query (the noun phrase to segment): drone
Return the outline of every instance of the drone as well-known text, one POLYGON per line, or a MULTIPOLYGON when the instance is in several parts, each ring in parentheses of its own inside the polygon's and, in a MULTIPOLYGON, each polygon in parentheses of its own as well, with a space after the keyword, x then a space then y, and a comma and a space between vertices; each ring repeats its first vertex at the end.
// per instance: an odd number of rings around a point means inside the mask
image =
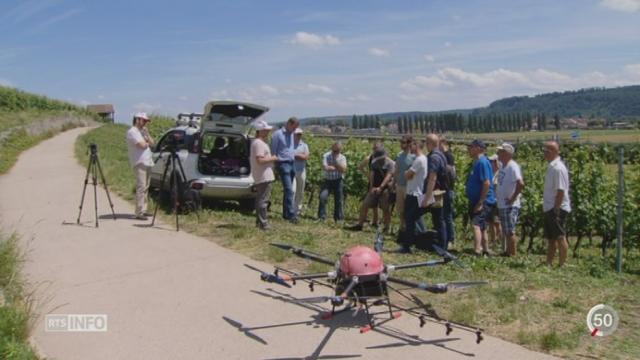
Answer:
POLYGON ((392 276, 395 271, 412 268, 444 265, 452 262, 459 266, 464 266, 455 256, 437 245, 431 245, 441 259, 397 265, 384 264, 381 256, 383 245, 382 234, 377 232, 374 248, 361 245, 350 248, 340 256, 336 262, 315 253, 288 244, 270 243, 270 245, 289 252, 299 257, 332 266, 333 270, 322 273, 301 274, 277 267, 272 274, 247 264, 243 264, 248 268, 260 273, 260 280, 290 288, 300 280, 308 283, 309 290, 313 292, 316 284, 333 289, 333 295, 295 299, 296 303, 331 303, 331 311, 323 315, 322 319, 331 319, 336 314, 355 308, 357 312, 363 309, 369 324, 360 328, 360 333, 365 333, 386 322, 397 318, 405 313, 418 319, 421 329, 428 321, 444 325, 447 337, 454 328, 474 333, 478 345, 483 339, 483 329, 441 318, 431 306, 425 303, 413 294, 405 294, 406 290, 414 289, 438 294, 445 293, 449 290, 487 284, 487 281, 473 281, 430 284, 413 282, 392 276), (376 322, 370 310, 374 306, 383 306, 387 308, 383 313, 388 312, 389 318, 376 322), (396 293, 414 305, 410 307, 404 307, 391 303, 390 292, 396 293), (400 289, 399 285, 407 288, 400 289))

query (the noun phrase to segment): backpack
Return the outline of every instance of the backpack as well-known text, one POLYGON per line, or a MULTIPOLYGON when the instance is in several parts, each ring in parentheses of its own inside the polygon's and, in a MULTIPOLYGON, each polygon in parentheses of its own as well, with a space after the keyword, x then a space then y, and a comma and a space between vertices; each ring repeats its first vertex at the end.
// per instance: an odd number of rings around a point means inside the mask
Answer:
POLYGON ((455 166, 447 164, 445 170, 445 180, 447 189, 451 190, 454 189, 457 178, 457 176, 455 166))
MULTIPOLYGON (((455 184, 457 179, 456 169, 454 165, 448 161, 446 154, 443 153, 445 158, 446 163, 445 170, 445 181, 447 189, 452 190, 455 188, 455 184)), ((452 154, 449 155, 453 156, 452 154)))
MULTIPOLYGON (((187 214, 193 212, 198 212, 202 207, 202 200, 201 195, 199 191, 191 188, 191 181, 184 181, 180 175, 176 176, 178 185, 177 188, 177 211, 182 214, 187 214)), ((170 204, 173 205, 174 203, 174 195, 172 191, 170 191, 170 204)), ((172 186, 173 176, 171 180, 170 186, 172 186)))

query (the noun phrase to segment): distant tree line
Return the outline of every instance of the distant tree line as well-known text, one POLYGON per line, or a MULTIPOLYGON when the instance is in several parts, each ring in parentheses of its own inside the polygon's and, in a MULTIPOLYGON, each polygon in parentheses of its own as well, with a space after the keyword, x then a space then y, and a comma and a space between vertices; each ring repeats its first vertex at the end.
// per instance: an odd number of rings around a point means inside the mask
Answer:
POLYGON ((406 116, 399 117, 396 122, 399 133, 423 134, 425 133, 462 132, 474 133, 509 132, 527 131, 535 129, 540 130, 544 130, 548 129, 550 125, 556 129, 561 129, 561 123, 558 115, 553 116, 553 122, 549 123, 549 118, 544 113, 536 114, 526 113, 493 113, 481 115, 465 115, 458 113, 452 113, 428 115, 420 115, 412 117, 406 116))

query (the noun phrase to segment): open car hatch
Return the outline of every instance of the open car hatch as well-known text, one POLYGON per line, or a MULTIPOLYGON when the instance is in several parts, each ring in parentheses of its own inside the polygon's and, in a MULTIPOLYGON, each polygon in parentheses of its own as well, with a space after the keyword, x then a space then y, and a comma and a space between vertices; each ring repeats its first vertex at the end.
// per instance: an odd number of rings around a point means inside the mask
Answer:
POLYGON ((231 132, 241 134, 247 134, 249 131, 249 127, 253 120, 259 117, 263 114, 267 112, 269 108, 259 105, 244 102, 226 101, 211 101, 205 105, 202 128, 206 131, 210 131, 231 132))

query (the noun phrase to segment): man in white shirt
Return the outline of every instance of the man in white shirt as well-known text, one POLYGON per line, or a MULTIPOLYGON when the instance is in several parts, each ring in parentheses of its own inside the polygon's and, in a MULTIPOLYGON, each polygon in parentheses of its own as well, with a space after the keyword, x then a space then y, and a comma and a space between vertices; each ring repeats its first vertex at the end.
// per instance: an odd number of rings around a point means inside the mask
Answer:
POLYGON ((295 176, 293 188, 294 188, 294 209, 296 213, 296 216, 301 216, 303 208, 304 192, 306 181, 306 163, 309 158, 309 151, 308 144, 303 141, 303 130, 299 127, 294 130, 294 147, 295 155, 294 166, 295 176))
POLYGON ((544 146, 544 157, 549 163, 545 178, 543 198, 544 224, 544 235, 548 242, 547 261, 547 265, 551 266, 555 257, 556 247, 559 249, 559 265, 562 266, 566 260, 568 248, 566 226, 566 220, 568 215, 571 211, 571 207, 569 193, 569 180, 567 168, 559 157, 559 144, 555 141, 547 141, 544 146))
POLYGON ((513 160, 514 148, 511 144, 505 143, 497 147, 499 160, 502 164, 502 168, 498 171, 496 192, 497 204, 503 236, 506 238, 506 256, 515 256, 517 251, 516 243, 517 239, 515 232, 521 205, 520 201, 520 197, 524 184, 520 166, 513 160))
POLYGON ((155 144, 147 129, 147 124, 151 121, 145 112, 139 112, 134 115, 133 121, 133 125, 127 132, 126 137, 130 164, 134 171, 136 178, 136 201, 135 218, 141 220, 147 220, 148 213, 146 213, 147 205, 147 198, 149 186, 150 175, 150 171, 154 164, 152 158, 151 147, 155 144))
POLYGON ((405 218, 405 230, 400 232, 398 241, 400 245, 399 253, 411 253, 411 246, 415 245, 416 237, 416 221, 422 217, 427 212, 427 208, 421 206, 424 196, 423 189, 428 170, 427 164, 428 164, 427 158, 422 152, 423 145, 411 139, 410 150, 415 158, 410 168, 406 170, 404 175, 407 180, 405 202, 404 210, 405 218))
POLYGON ((255 120, 252 125, 256 130, 256 138, 252 141, 250 149, 250 160, 251 174, 254 180, 254 185, 256 189, 255 207, 256 211, 256 226, 262 230, 267 230, 270 228, 268 223, 267 210, 271 192, 272 184, 275 179, 273 168, 275 163, 279 158, 272 154, 269 146, 266 142, 269 134, 273 128, 263 120, 255 120))

